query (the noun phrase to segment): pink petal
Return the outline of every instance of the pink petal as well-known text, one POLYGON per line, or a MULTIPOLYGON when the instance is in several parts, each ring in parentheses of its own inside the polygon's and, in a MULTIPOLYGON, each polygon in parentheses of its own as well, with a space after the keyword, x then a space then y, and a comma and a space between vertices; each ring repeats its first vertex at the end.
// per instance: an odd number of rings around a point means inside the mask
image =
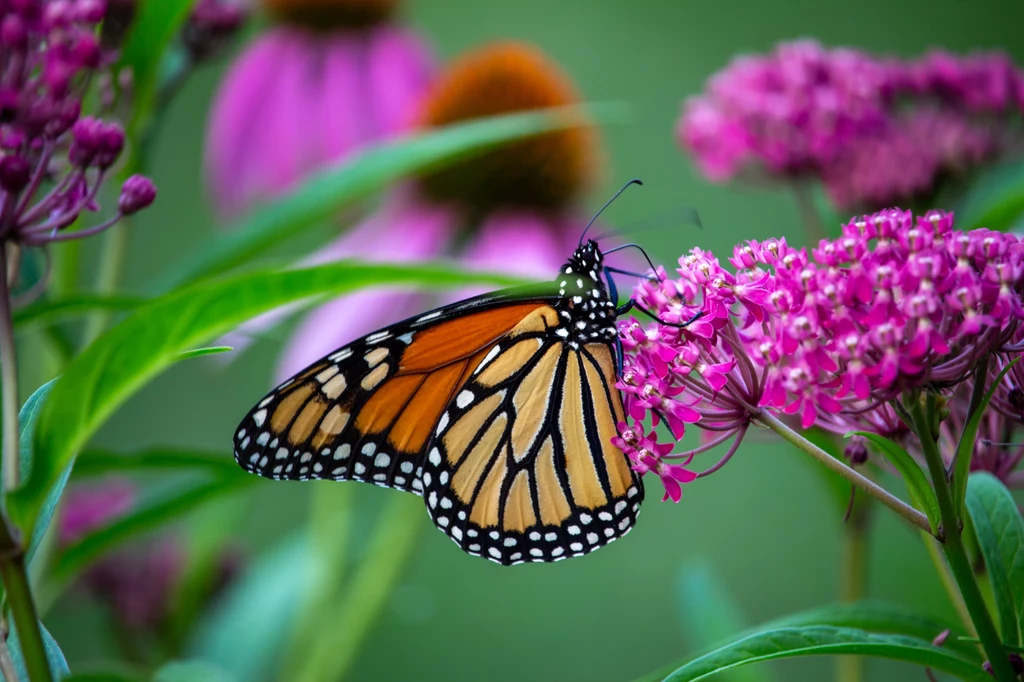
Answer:
POLYGON ((406 130, 412 125, 419 110, 420 101, 433 78, 436 70, 433 54, 426 44, 412 31, 385 25, 374 32, 369 49, 368 101, 372 102, 373 122, 377 135, 388 135, 406 130))
POLYGON ((288 49, 288 32, 283 30, 270 30, 247 47, 228 71, 212 104, 206 142, 205 167, 213 189, 212 198, 223 215, 235 214, 243 210, 246 181, 245 173, 250 164, 249 156, 253 149, 253 135, 264 132, 266 108, 260 106, 273 90, 282 56, 288 49))

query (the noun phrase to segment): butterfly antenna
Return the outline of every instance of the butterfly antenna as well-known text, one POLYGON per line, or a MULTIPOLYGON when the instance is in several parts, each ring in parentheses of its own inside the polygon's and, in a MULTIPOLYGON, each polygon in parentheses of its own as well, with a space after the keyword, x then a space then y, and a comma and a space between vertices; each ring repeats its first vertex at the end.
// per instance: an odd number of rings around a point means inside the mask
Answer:
POLYGON ((644 232, 669 228, 686 225, 702 229, 703 227, 699 213, 696 208, 689 206, 679 206, 663 213, 629 223, 621 227, 610 229, 593 238, 600 243, 610 237, 620 237, 644 232))
POLYGON ((615 252, 629 248, 634 248, 640 251, 640 252, 644 257, 653 272, 658 273, 652 261, 644 249, 638 244, 634 243, 630 243, 615 247, 603 252, 605 256, 609 255, 615 252))
POLYGON ((587 232, 604 210, 610 205, 629 187, 635 184, 640 186, 644 185, 641 180, 635 178, 629 181, 612 196, 597 212, 590 221, 585 228, 579 240, 580 247, 587 232))

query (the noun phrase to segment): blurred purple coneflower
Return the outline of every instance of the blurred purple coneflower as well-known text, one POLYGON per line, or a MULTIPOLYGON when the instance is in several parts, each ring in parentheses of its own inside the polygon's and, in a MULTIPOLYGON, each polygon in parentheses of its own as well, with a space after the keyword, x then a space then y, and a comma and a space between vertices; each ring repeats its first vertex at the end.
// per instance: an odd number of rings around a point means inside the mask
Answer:
MULTIPOLYGON (((593 180, 598 154, 594 131, 587 126, 545 134, 521 141, 421 178, 393 193, 382 209, 317 255, 322 260, 352 257, 390 261, 416 260, 454 254, 468 266, 525 276, 548 278, 573 248, 586 222, 577 202, 593 180)), ((579 97, 573 84, 547 56, 533 46, 516 43, 499 43, 478 49, 453 62, 432 86, 417 117, 423 127, 436 127, 478 117, 579 103, 579 97)), ((282 356, 278 374, 283 378, 359 335, 423 309, 429 303, 422 294, 377 289, 338 299, 312 312, 300 325, 282 356)))
POLYGON ((281 193, 312 171, 342 159, 358 149, 407 128, 433 70, 433 59, 420 37, 393 20, 398 0, 264 0, 263 4, 276 23, 244 49, 226 75, 212 107, 205 150, 205 163, 214 204, 223 217, 233 217, 251 207, 253 203, 281 193))
MULTIPOLYGON (((1024 244, 1015 236, 983 229, 954 231, 952 214, 934 210, 915 218, 909 211, 892 209, 850 220, 836 240, 822 240, 815 249, 794 249, 783 238, 738 245, 725 268, 713 254, 696 248, 679 260, 678 278, 644 281, 637 286, 634 298, 669 324, 700 318, 682 329, 655 322, 644 326, 634 319, 622 323, 620 336, 627 355, 619 385, 634 426, 620 425, 622 443, 639 471, 655 470, 664 479, 669 497, 687 477, 658 464, 696 454, 733 439, 725 458, 705 473, 716 470, 737 448, 751 422, 765 410, 778 415, 793 415, 804 429, 817 425, 840 434, 862 429, 890 436, 901 432, 897 400, 921 390, 966 396, 961 409, 966 410, 975 381, 991 382, 993 375, 1024 350, 1020 328, 1024 313, 1024 244), (676 441, 683 437, 688 423, 715 434, 714 439, 683 455, 671 455, 644 433, 641 421, 649 416, 655 425, 664 420, 676 441)), ((997 393, 993 414, 1007 414, 1019 425, 1024 400, 1018 371, 1010 373, 997 393)), ((977 464, 1006 478, 1020 460, 1019 449, 1009 456, 980 454, 977 464)), ((957 425, 950 422, 951 434, 960 434, 962 414, 957 425)))
POLYGON ((960 57, 936 50, 917 61, 878 58, 850 48, 826 49, 813 40, 779 44, 771 54, 740 57, 710 79, 706 92, 687 101, 678 124, 678 137, 705 176, 717 182, 739 177, 769 177, 788 181, 821 180, 837 206, 846 209, 875 209, 909 201, 930 202, 942 181, 964 177, 986 160, 1020 147, 1019 115, 1024 108, 1024 76, 1003 54, 979 54, 960 57))

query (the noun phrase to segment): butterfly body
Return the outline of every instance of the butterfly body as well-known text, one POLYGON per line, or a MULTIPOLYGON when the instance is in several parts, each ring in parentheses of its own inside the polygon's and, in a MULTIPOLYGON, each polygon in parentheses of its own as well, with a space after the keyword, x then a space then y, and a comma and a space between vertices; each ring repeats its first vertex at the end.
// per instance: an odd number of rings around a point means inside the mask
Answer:
POLYGON ((507 565, 530 561, 552 561, 583 555, 629 532, 643 499, 643 486, 623 453, 611 443, 616 423, 624 420, 620 392, 614 387, 616 370, 616 305, 604 283, 601 251, 592 240, 575 251, 551 285, 511 289, 480 296, 409 319, 369 335, 327 356, 275 389, 251 410, 235 434, 235 457, 244 469, 270 478, 360 480, 423 495, 432 521, 465 551, 507 565))

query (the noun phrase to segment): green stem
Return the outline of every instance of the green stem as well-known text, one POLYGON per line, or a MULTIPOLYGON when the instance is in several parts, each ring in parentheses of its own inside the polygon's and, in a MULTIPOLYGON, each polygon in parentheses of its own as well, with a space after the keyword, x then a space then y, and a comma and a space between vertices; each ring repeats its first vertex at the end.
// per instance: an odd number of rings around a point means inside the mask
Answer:
POLYGON ((759 410, 754 418, 765 426, 810 455, 819 462, 892 510, 912 524, 929 533, 930 527, 926 515, 896 497, 874 482, 854 470, 795 432, 774 416, 765 410, 759 410))
POLYGON ((337 681, 343 679, 355 661, 364 640, 379 616, 413 548, 424 518, 422 501, 411 495, 396 495, 379 520, 369 552, 352 579, 341 613, 330 621, 331 627, 325 626, 320 632, 310 665, 310 670, 318 670, 320 674, 312 679, 337 681))
POLYGON ((805 182, 798 182, 793 184, 793 189, 798 209, 806 229, 808 241, 814 244, 827 237, 827 233, 819 213, 814 203, 809 184, 805 182))
POLYGON ((5 517, 0 517, 0 576, 6 591, 6 597, 18 635, 27 674, 31 682, 50 682, 51 675, 40 628, 38 616, 29 586, 24 559, 24 551, 16 541, 5 517))
POLYGON ((926 533, 921 533, 922 540, 939 577, 967 633, 973 637, 977 638, 977 632, 948 565, 942 554, 940 544, 936 538, 926 533))
MULTIPOLYGON (((130 224, 130 218, 124 217, 119 222, 108 229, 103 236, 103 243, 93 292, 98 295, 110 295, 116 290, 122 273, 124 258, 127 250, 130 224)), ((109 317, 108 313, 98 312, 88 320, 83 337, 83 347, 92 343, 103 331, 109 317)))
POLYGON ((7 492, 18 487, 20 470, 19 440, 19 406, 17 360, 12 321, 7 261, 8 253, 7 243, 2 243, 0 247, 0 376, 2 376, 2 426, 3 430, 2 445, 3 493, 5 498, 7 492))
POLYGON ((919 399, 910 399, 909 410, 926 459, 936 494, 944 533, 943 550, 967 609, 989 661, 995 678, 1001 682, 1014 682, 1017 678, 1011 667, 992 618, 986 606, 963 545, 960 522, 955 513, 950 488, 947 481, 945 465, 932 430, 932 415, 934 411, 934 396, 929 394, 925 397, 928 404, 927 414, 919 399))
POLYGON ((313 539, 312 556, 313 572, 308 590, 293 633, 285 666, 290 678, 300 682, 318 679, 314 653, 321 639, 334 637, 322 628, 339 610, 351 536, 353 498, 355 492, 351 486, 336 486, 329 482, 318 482, 313 485, 310 515, 309 531, 313 539))

